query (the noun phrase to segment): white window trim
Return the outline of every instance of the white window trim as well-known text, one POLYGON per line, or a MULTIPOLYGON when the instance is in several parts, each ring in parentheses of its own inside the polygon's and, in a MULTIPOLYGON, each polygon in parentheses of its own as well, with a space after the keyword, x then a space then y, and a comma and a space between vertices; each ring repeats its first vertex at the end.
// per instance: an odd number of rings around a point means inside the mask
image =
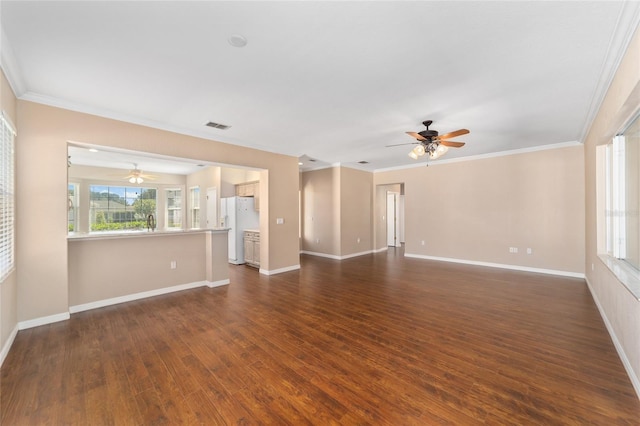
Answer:
MULTIPOLYGON (((87 181, 86 185, 88 193, 88 199, 91 203, 91 188, 95 186, 104 186, 121 188, 146 189, 152 189, 156 191, 156 208, 153 214, 156 221, 156 229, 158 229, 158 206, 160 202, 160 196, 161 192, 160 188, 156 185, 133 184, 127 183, 126 184, 110 181, 96 180, 87 181)), ((115 230, 97 231, 91 230, 91 208, 89 207, 86 213, 88 220, 88 233, 97 235, 104 234, 121 234, 142 233, 147 232, 147 229, 133 230, 115 230)))
POLYGON ((7 202, 0 206, 0 215, 5 216, 3 221, 4 225, 0 229, 0 247, 4 246, 5 248, 0 254, 0 282, 3 282, 15 269, 15 138, 17 134, 15 127, 6 113, 3 110, 0 115, 0 123, 2 135, 2 144, 0 147, 2 160, 0 178, 0 182, 6 189, 7 202), (5 146, 5 136, 7 136, 7 142, 5 146))
POLYGON ((624 154, 624 134, 636 120, 640 120, 640 112, 636 112, 622 129, 605 148, 606 150, 604 173, 605 185, 606 200, 604 205, 605 211, 604 217, 605 223, 605 239, 604 244, 598 243, 598 257, 605 265, 636 299, 640 302, 640 271, 624 260, 626 247, 625 238, 625 224, 623 213, 625 209, 624 201, 625 187, 624 161, 620 161, 624 154))
POLYGON ((188 208, 189 220, 189 225, 190 229, 200 229, 200 226, 194 226, 193 219, 193 214, 196 209, 198 211, 198 215, 199 221, 198 225, 200 225, 201 218, 200 215, 201 211, 202 211, 200 206, 201 200, 199 199, 201 195, 201 189, 199 185, 189 187, 189 204, 188 208), (193 190, 198 189, 198 206, 194 208, 193 201, 193 190))
POLYGON ((185 212, 184 204, 185 199, 184 188, 180 186, 177 187, 173 186, 169 186, 164 189, 164 202, 165 220, 165 224, 164 229, 170 231, 175 231, 182 230, 186 227, 184 214, 185 212), (169 191, 180 191, 180 197, 181 207, 169 209, 169 199, 167 195, 169 191), (178 227, 169 227, 169 210, 180 210, 181 220, 181 225, 178 227))

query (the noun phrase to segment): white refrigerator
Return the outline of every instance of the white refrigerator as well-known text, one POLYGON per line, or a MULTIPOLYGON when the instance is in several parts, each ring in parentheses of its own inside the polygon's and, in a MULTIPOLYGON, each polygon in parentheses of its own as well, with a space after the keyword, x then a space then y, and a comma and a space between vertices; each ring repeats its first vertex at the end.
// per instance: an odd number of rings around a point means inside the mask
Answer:
POLYGON ((244 197, 234 196, 236 197, 221 198, 221 224, 223 227, 230 228, 228 239, 228 250, 229 262, 235 264, 244 264, 244 245, 243 241, 244 235, 244 230, 254 230, 259 229, 259 213, 254 209, 254 197, 244 197))

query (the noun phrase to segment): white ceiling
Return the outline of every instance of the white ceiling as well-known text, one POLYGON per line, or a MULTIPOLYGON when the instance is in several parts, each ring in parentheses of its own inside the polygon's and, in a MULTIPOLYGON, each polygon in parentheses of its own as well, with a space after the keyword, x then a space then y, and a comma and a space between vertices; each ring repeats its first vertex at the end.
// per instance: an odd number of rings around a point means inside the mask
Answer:
POLYGON ((2 65, 18 97, 243 146, 318 160, 317 164, 339 164, 371 170, 417 164, 406 155, 412 146, 384 147, 413 140, 403 132, 424 130, 421 121, 433 119, 431 128, 444 133, 466 127, 472 133, 458 139, 467 143, 462 149, 450 150, 445 159, 581 141, 633 31, 638 26, 639 2, 544 2, 532 1, 478 2, 383 2, 177 2, 106 2, 0 1, 2 33, 2 65), (227 39, 236 33, 248 39, 246 47, 232 47, 227 39), (226 131, 203 126, 209 120, 232 126, 226 131))

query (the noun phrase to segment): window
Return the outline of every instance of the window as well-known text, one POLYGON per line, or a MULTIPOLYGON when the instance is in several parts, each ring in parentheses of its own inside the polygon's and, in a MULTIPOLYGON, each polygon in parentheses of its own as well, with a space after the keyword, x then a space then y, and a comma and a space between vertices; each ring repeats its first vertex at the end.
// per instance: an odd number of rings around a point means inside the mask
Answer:
POLYGON ((606 145, 600 146, 596 150, 598 165, 597 177, 598 191, 598 250, 601 258, 627 288, 640 299, 640 114, 606 145))
POLYGON ((195 187, 190 189, 190 204, 191 228, 200 228, 200 191, 199 187, 195 187))
POLYGON ((78 203, 78 185, 73 183, 69 183, 68 186, 68 232, 76 232, 78 229, 77 223, 78 203))
POLYGON ((90 185, 90 232, 111 231, 140 230, 147 228, 147 217, 151 214, 156 217, 156 188, 111 186, 103 185, 90 185))
POLYGON ((605 163, 606 209, 605 213, 606 225, 606 253, 627 263, 636 269, 640 270, 640 157, 640 117, 638 117, 621 133, 614 138, 611 144, 605 146, 605 163))
POLYGON ((3 111, 0 117, 0 282, 4 281, 5 279, 14 268, 15 264, 14 251, 14 205, 15 201, 14 188, 14 139, 17 133, 3 111))
POLYGON ((182 228, 182 193, 181 189, 167 189, 166 192, 167 221, 167 228, 171 229, 182 228))

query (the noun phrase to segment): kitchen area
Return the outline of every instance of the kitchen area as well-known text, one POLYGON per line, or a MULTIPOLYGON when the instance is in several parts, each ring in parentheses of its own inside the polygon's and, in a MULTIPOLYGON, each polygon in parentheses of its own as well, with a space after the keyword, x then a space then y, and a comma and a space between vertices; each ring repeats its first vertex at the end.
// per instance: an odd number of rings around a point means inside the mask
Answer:
POLYGON ((220 225, 225 228, 229 228, 228 249, 229 263, 237 265, 245 264, 260 269, 260 222, 259 218, 260 202, 260 181, 243 182, 235 185, 235 195, 231 197, 220 197, 220 225))

